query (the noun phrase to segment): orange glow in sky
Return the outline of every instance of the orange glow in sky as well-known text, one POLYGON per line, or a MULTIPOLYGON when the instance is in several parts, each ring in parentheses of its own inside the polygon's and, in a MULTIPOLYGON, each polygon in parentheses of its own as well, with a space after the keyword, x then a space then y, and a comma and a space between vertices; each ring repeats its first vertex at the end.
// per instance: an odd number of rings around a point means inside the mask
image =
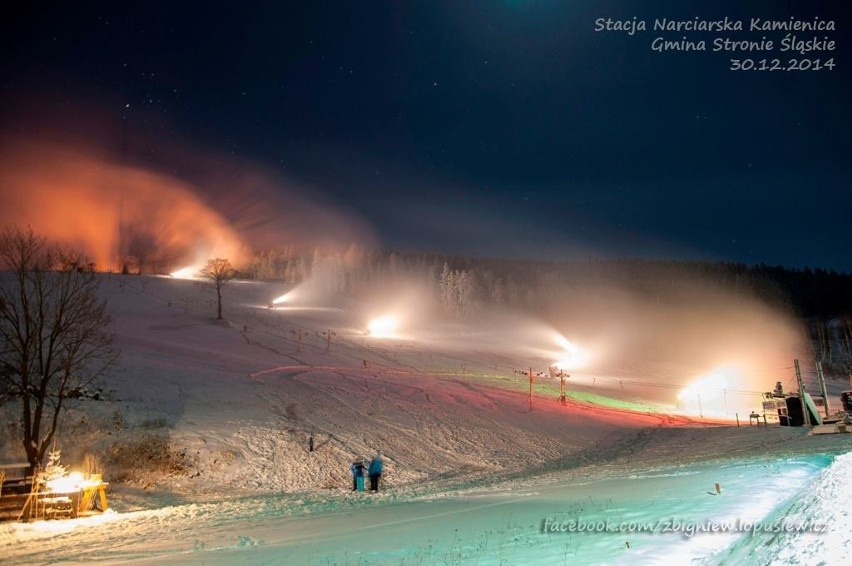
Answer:
POLYGON ((246 248, 242 240, 221 215, 205 204, 191 185, 170 176, 112 162, 96 155, 48 144, 13 144, 0 158, 0 181, 4 189, 0 194, 0 225, 30 226, 34 232, 51 240, 81 249, 103 270, 120 270, 125 263, 134 271, 141 265, 144 271, 165 272, 191 263, 203 265, 210 257, 226 257, 236 265, 244 259, 246 248))

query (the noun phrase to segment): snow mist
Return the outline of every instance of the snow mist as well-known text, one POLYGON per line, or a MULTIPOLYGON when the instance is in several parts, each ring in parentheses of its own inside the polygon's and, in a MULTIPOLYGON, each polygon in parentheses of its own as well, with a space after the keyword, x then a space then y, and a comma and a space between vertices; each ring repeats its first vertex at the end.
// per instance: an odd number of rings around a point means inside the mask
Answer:
POLYGON ((738 413, 742 419, 753 410, 761 412, 761 393, 772 389, 779 380, 787 390, 795 390, 794 359, 809 360, 812 356, 802 327, 791 314, 770 305, 747 292, 709 283, 694 281, 662 282, 655 288, 636 292, 612 286, 576 291, 559 307, 556 327, 594 349, 595 355, 572 383, 604 389, 616 395, 635 396, 670 406, 675 405, 689 414, 733 417, 738 413))
POLYGON ((227 258, 237 267, 247 264, 256 250, 284 245, 341 247, 356 241, 369 241, 370 231, 355 218, 301 196, 295 188, 250 164, 202 153, 189 147, 160 147, 167 155, 158 166, 130 164, 109 156, 109 152, 78 143, 49 142, 3 138, 0 159, 0 225, 30 226, 37 234, 84 251, 99 270, 122 270, 144 273, 166 273, 189 267, 198 269, 211 257, 227 258), (163 172, 166 164, 182 175, 163 172))

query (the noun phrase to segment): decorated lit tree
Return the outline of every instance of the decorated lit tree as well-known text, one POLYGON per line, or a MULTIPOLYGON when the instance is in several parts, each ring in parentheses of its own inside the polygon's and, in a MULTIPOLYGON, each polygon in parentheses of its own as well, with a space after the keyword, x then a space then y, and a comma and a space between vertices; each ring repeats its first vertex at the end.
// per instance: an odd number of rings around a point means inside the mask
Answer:
POLYGON ((45 483, 64 477, 67 473, 67 468, 60 463, 61 455, 61 450, 55 443, 48 453, 48 460, 40 477, 41 481, 45 483))

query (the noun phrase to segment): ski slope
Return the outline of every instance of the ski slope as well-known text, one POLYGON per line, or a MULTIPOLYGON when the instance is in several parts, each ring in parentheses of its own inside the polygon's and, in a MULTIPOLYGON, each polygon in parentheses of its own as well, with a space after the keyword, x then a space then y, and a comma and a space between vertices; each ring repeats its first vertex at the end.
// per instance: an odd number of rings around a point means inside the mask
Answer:
MULTIPOLYGON (((496 338, 493 329, 439 324, 427 335, 377 339, 364 333, 370 314, 352 300, 269 308, 269 301, 283 290, 274 284, 235 282, 225 292, 225 321, 214 321, 215 305, 206 286, 195 281, 113 276, 103 277, 102 290, 110 305, 123 361, 110 382, 110 401, 73 407, 59 437, 66 466, 93 449, 104 453, 154 437, 164 438, 180 458, 180 470, 150 467, 141 459, 128 470, 113 467, 109 513, 84 519, 0 524, 0 556, 6 564, 86 563, 195 564, 521 564, 806 563, 845 564, 852 538, 847 507, 850 439, 845 435, 810 436, 805 429, 739 426, 683 414, 651 400, 573 392, 566 406, 558 403, 559 380, 537 379, 531 406, 525 368, 547 366, 547 356, 515 335, 507 343, 496 338), (379 494, 352 493, 349 465, 353 458, 370 458, 380 450, 387 468, 379 494), (306 449, 309 436, 315 436, 316 451, 306 449)), ((6 437, 1 452, 7 461, 18 459, 14 440, 6 437)))

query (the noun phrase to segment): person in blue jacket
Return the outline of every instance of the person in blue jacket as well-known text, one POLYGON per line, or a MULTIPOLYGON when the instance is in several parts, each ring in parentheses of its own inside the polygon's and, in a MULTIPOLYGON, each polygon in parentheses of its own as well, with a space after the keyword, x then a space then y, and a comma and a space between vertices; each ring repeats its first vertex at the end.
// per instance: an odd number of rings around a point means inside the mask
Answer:
POLYGON ((371 462, 369 466, 368 473, 370 481, 370 488, 371 492, 378 492, 379 481, 383 471, 383 464, 381 458, 381 456, 378 452, 376 456, 371 462))
POLYGON ((365 466, 361 460, 356 460, 351 464, 351 469, 353 476, 353 491, 364 491, 364 484, 365 466))

